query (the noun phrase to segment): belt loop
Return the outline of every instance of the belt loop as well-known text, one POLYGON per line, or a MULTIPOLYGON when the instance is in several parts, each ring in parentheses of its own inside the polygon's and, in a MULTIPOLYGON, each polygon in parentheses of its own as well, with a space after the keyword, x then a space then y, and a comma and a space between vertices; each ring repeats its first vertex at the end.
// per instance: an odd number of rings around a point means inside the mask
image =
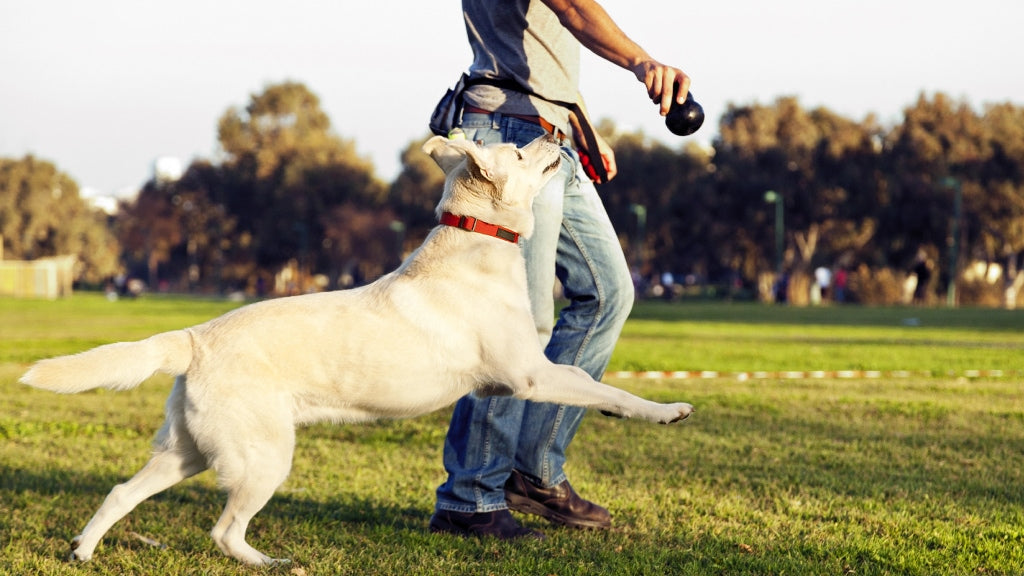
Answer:
POLYGON ((453 121, 454 128, 455 127, 461 128, 463 124, 463 118, 465 111, 465 107, 464 103, 461 103, 461 97, 460 99, 460 104, 457 108, 455 117, 453 121))
POLYGON ((501 122, 503 117, 502 113, 496 111, 491 114, 492 120, 492 129, 497 130, 501 129, 501 122))
POLYGON ((560 146, 567 146, 568 139, 567 135, 563 130, 556 126, 554 128, 554 132, 552 135, 556 140, 560 146))

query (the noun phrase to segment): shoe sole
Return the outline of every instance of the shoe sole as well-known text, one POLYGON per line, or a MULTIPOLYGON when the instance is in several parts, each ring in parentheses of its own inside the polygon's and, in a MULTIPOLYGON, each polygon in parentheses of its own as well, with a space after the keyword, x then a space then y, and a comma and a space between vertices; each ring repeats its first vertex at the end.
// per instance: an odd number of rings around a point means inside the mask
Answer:
POLYGON ((573 528, 590 529, 608 529, 611 525, 611 521, 606 522, 585 520, 565 516, 552 511, 546 507, 526 497, 513 493, 506 492, 506 502, 510 509, 523 513, 540 516, 553 523, 573 528))
POLYGON ((528 529, 521 533, 513 535, 503 535, 491 533, 474 532, 461 527, 449 524, 441 525, 431 522, 428 526, 429 532, 433 534, 439 534, 452 536, 465 539, 475 538, 478 539, 488 539, 492 538, 498 540, 507 541, 523 539, 543 540, 547 537, 541 532, 528 529))

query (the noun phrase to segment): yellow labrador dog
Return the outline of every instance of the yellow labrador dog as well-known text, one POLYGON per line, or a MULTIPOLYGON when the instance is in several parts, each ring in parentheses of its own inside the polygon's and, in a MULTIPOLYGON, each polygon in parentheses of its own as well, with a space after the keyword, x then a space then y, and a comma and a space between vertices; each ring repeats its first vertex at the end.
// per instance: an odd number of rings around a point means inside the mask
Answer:
POLYGON ((687 403, 659 404, 595 381, 579 368, 551 363, 542 353, 531 316, 524 263, 517 240, 532 233, 532 198, 560 166, 560 147, 544 137, 520 149, 510 144, 486 146, 436 137, 423 146, 447 174, 444 193, 437 210, 441 222, 398 269, 367 286, 344 291, 297 296, 254 303, 194 327, 156 335, 138 342, 109 344, 74 355, 39 361, 20 380, 27 385, 63 393, 74 393, 102 387, 117 390, 133 388, 158 371, 178 376, 166 404, 166 419, 155 440, 154 457, 133 478, 114 488, 73 544, 72 559, 88 561, 105 532, 146 498, 211 467, 228 495, 226 507, 210 534, 221 551, 245 563, 257 565, 278 562, 246 543, 246 526, 290 473, 296 426, 322 421, 352 422, 417 416, 450 405, 466 393, 512 395, 518 398, 594 408, 613 415, 669 424, 685 418, 693 411, 687 403))

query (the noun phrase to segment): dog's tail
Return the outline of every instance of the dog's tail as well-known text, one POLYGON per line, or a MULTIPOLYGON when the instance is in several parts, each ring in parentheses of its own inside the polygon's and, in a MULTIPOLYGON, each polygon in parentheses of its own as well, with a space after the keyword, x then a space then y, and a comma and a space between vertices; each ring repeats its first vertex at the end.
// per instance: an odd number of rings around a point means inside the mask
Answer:
POLYGON ((186 372, 192 360, 192 337, 186 329, 158 334, 142 341, 108 344, 77 354, 42 360, 36 363, 19 379, 22 384, 61 393, 76 393, 97 388, 124 390, 136 387, 156 372, 178 375, 186 372))

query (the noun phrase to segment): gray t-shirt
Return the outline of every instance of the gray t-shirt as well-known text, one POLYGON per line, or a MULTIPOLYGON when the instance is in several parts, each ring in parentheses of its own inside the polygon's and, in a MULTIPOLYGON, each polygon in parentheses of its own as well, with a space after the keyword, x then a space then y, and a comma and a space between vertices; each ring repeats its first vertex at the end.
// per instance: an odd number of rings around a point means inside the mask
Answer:
MULTIPOLYGON (((580 44, 560 22, 555 14, 539 0, 463 0, 462 4, 468 39, 475 58, 468 72, 471 78, 487 78, 513 80, 519 85, 549 100, 572 102, 578 101, 580 44)), ((488 85, 473 85, 465 92, 464 99, 467 104, 488 110, 511 114, 538 115, 568 133, 568 109, 542 99, 488 85)))

